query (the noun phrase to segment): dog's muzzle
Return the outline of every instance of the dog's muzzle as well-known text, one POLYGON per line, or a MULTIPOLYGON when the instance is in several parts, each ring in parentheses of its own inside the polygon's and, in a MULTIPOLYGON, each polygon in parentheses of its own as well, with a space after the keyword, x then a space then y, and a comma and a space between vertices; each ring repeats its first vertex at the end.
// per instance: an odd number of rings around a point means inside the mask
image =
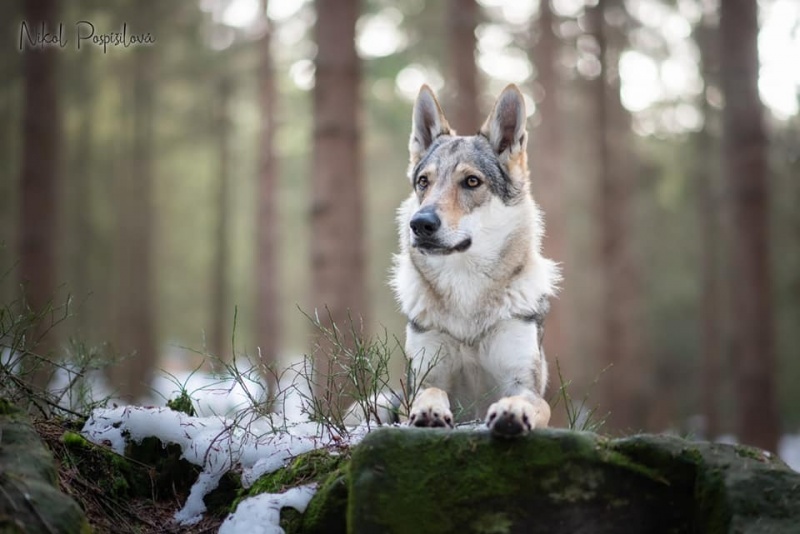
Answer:
POLYGON ((430 206, 421 209, 413 216, 410 222, 410 227, 413 233, 412 246, 416 248, 425 254, 440 255, 450 254, 454 252, 462 252, 468 249, 471 245, 471 239, 467 238, 453 247, 448 247, 443 244, 435 237, 437 232, 441 226, 441 220, 435 212, 434 207, 430 206))

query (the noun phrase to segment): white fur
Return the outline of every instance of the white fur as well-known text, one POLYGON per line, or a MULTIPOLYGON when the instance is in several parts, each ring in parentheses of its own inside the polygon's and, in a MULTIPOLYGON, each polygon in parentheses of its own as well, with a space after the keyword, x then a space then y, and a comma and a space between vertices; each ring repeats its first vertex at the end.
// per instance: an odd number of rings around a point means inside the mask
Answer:
POLYGON ((515 206, 504 206, 499 199, 493 198, 489 206, 480 208, 470 215, 462 218, 461 230, 474 230, 469 234, 459 232, 459 237, 448 244, 454 244, 466 237, 472 237, 472 246, 465 252, 441 256, 435 255, 417 256, 426 266, 438 272, 435 280, 425 280, 411 261, 409 220, 419 208, 417 197, 413 195, 400 206, 398 217, 401 237, 401 253, 395 256, 395 268, 390 282, 405 316, 423 323, 439 325, 459 339, 468 340, 481 336, 499 321, 535 311, 542 296, 553 296, 559 276, 556 264, 540 255, 540 240, 538 211, 532 199, 527 198, 515 206), (501 304, 491 309, 482 308, 481 303, 494 281, 484 274, 503 261, 500 254, 510 234, 521 227, 530 227, 529 251, 525 271, 503 290, 501 297, 501 304), (447 309, 440 311, 429 302, 426 286, 431 283, 440 294, 449 296, 447 309))
MULTIPOLYGON (((412 247, 411 219, 421 206, 417 194, 413 193, 398 210, 401 251, 396 257, 391 283, 402 311, 410 320, 406 340, 406 353, 417 376, 423 377, 422 390, 414 400, 411 409, 412 424, 450 416, 451 405, 465 420, 486 413, 487 424, 497 435, 509 435, 548 425, 550 410, 543 397, 547 381, 547 364, 539 346, 538 323, 523 318, 546 311, 541 309, 547 299, 554 296, 559 278, 558 266, 540 254, 543 224, 539 210, 529 193, 529 185, 523 157, 526 143, 524 102, 517 88, 511 85, 501 95, 482 129, 517 186, 521 188, 520 196, 507 204, 496 196, 459 218, 455 228, 443 220, 435 238, 446 248, 455 248, 469 238, 472 244, 464 251, 441 255, 424 253, 412 247), (513 132, 510 139, 501 138, 509 130, 513 132)), ((427 148, 419 143, 433 130, 418 132, 421 125, 433 125, 434 130, 446 122, 432 92, 424 87, 415 107, 410 149, 412 166, 427 148)))
MULTIPOLYGON (((540 255, 541 227, 539 213, 532 199, 527 197, 517 205, 507 207, 497 198, 462 219, 456 242, 465 235, 472 238, 472 246, 464 252, 447 255, 417 255, 416 261, 437 274, 433 279, 425 279, 411 260, 409 221, 420 205, 413 194, 400 208, 398 219, 401 236, 401 253, 395 256, 395 267, 391 283, 404 315, 431 329, 421 334, 407 328, 406 353, 419 376, 428 373, 425 385, 443 389, 453 396, 454 405, 465 409, 462 418, 480 417, 494 400, 504 396, 529 392, 539 399, 543 394, 547 379, 547 365, 538 349, 536 324, 514 318, 538 311, 542 297, 554 297, 559 276, 556 264, 540 255), (500 253, 514 231, 528 235, 528 252, 523 272, 502 289, 486 274, 505 262, 500 253), (435 287, 437 294, 446 296, 445 307, 431 300, 428 285, 435 287), (538 386, 525 378, 532 375, 536 366, 540 375, 538 386), (488 307, 484 304, 488 299, 495 304, 488 307), (436 365, 431 371, 427 370, 435 359, 436 365)), ((414 408, 418 413, 434 407, 415 404, 414 408)))

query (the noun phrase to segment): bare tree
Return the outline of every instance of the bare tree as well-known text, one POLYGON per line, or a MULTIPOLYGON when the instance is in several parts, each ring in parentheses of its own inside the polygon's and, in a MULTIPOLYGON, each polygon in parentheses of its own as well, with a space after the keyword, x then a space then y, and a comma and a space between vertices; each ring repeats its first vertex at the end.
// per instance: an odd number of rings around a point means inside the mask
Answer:
POLYGON ((448 51, 453 83, 447 90, 454 96, 452 108, 448 113, 448 121, 459 133, 468 135, 477 132, 483 119, 479 103, 478 72, 475 59, 476 41, 475 33, 480 14, 480 7, 475 0, 447 0, 447 9, 448 51))
POLYGON ((776 368, 772 308, 770 266, 768 142, 764 124, 763 108, 758 91, 758 5, 756 0, 728 0, 720 3, 720 38, 722 87, 724 96, 722 161, 731 207, 731 286, 734 340, 735 391, 739 403, 737 411, 737 434, 743 442, 776 451, 780 425, 778 416, 775 381, 776 368))
POLYGON ((278 286, 277 249, 277 196, 278 162, 274 145, 274 139, 277 128, 277 97, 271 45, 273 31, 271 23, 266 16, 268 1, 263 0, 263 11, 267 26, 260 45, 260 86, 261 140, 257 218, 257 263, 256 267, 257 287, 256 338, 260 350, 261 362, 265 367, 270 395, 274 393, 277 386, 270 368, 274 368, 281 343, 280 335, 279 296, 278 286))
MULTIPOLYGON (((61 134, 61 119, 58 92, 58 48, 42 44, 40 48, 26 47, 23 54, 24 99, 22 117, 22 154, 20 184, 21 204, 19 230, 20 281, 24 288, 28 306, 37 313, 43 312, 55 296, 56 286, 56 243, 58 214, 57 189, 60 174, 61 134)), ((23 10, 23 19, 36 32, 44 24, 48 31, 55 31, 58 23, 58 3, 54 0, 25 0, 23 10)), ((45 354, 54 345, 43 340, 37 347, 33 346, 49 325, 45 319, 27 347, 45 354)), ((37 386, 45 386, 51 369, 39 366, 37 362, 29 361, 29 368, 39 370, 30 377, 37 386)))
POLYGON ((600 352, 602 360, 610 369, 603 381, 605 398, 610 412, 608 422, 611 429, 627 431, 640 428, 644 420, 642 409, 643 372, 639 343, 639 275, 633 254, 632 215, 632 194, 635 188, 630 137, 630 116, 622 105, 618 67, 619 56, 623 48, 622 36, 618 28, 609 29, 605 21, 605 15, 610 9, 625 10, 620 0, 599 0, 596 6, 589 9, 588 14, 598 47, 601 72, 594 82, 597 135, 599 144, 598 165, 600 188, 599 208, 600 252, 604 290, 601 313, 603 324, 602 346, 600 352))
MULTIPOLYGON (((346 342, 351 318, 357 329, 361 318, 366 313, 364 232, 363 223, 363 188, 361 172, 360 133, 360 65, 355 46, 355 29, 360 3, 356 0, 316 0, 317 14, 315 33, 317 46, 315 86, 313 91, 314 115, 313 197, 311 211, 312 234, 311 255, 313 302, 321 320, 330 328, 340 328, 346 342)), ((321 339, 316 362, 320 377, 332 376, 337 373, 330 364, 331 346, 321 339)), ((330 401, 340 405, 347 400, 337 398, 330 401)), ((336 379, 337 387, 341 388, 343 380, 336 379)), ((324 393, 322 384, 316 393, 324 393)))
MULTIPOLYGON (((566 219, 564 215, 563 147, 562 142, 564 118, 559 97, 561 78, 559 70, 559 52, 562 44, 555 31, 556 19, 549 0, 541 0, 539 7, 539 17, 532 22, 531 34, 537 37, 531 44, 529 55, 536 68, 537 75, 535 83, 544 95, 536 107, 540 120, 531 135, 532 186, 535 198, 545 212, 546 232, 543 244, 545 255, 559 262, 564 262, 566 254, 566 219)), ((576 371, 567 342, 565 306, 568 302, 568 284, 564 284, 557 299, 553 300, 546 322, 544 342, 545 353, 552 362, 556 360, 566 378, 573 381, 576 371)))

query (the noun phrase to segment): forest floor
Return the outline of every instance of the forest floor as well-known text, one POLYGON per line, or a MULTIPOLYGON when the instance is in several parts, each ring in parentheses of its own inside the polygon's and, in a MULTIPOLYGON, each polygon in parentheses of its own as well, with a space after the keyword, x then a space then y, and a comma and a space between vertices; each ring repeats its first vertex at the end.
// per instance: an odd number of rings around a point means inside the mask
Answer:
MULTIPOLYGON (((111 453, 107 453, 106 458, 91 458, 89 451, 78 452, 66 442, 65 437, 79 430, 73 422, 52 418, 33 421, 35 429, 55 456, 58 464, 59 488, 77 501, 85 513, 95 534, 129 534, 184 533, 188 534, 217 533, 225 517, 206 514, 200 522, 191 526, 178 526, 172 517, 182 507, 188 494, 185 488, 172 487, 172 495, 157 497, 155 486, 151 496, 129 495, 119 487, 119 473, 114 469, 122 464, 106 461, 111 453)), ((125 462, 130 463, 155 479, 154 468, 126 458, 125 462)))

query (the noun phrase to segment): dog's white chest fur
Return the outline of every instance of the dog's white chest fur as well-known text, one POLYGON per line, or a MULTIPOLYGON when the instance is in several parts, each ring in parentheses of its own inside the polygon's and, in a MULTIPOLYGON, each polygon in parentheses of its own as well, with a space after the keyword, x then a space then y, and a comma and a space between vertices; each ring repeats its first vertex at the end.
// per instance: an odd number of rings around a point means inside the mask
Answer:
POLYGON ((417 207, 413 196, 401 205, 398 217, 401 235, 401 253, 395 256, 395 267, 391 283, 402 311, 411 320, 425 328, 438 329, 467 344, 473 344, 498 322, 538 312, 544 298, 552 296, 558 275, 555 263, 539 255, 538 213, 531 199, 509 210, 486 210, 474 235, 474 244, 467 252, 445 256, 412 256, 408 238, 403 235, 413 212, 417 207), (514 236, 515 242, 509 243, 511 229, 518 231, 523 228, 522 235, 514 236))
POLYGON ((504 89, 478 135, 459 137, 450 128, 433 93, 426 86, 421 89, 413 111, 409 176, 414 190, 398 211, 400 246, 391 283, 402 310, 408 319, 405 350, 413 372, 422 385, 409 410, 409 423, 416 426, 453 427, 454 414, 468 420, 486 409, 486 422, 494 435, 511 437, 548 424, 551 409, 543 398, 547 380, 547 365, 541 347, 542 319, 559 277, 557 265, 539 254, 543 225, 538 208, 531 197, 525 149, 527 138, 524 98, 515 85, 504 89), (461 410, 451 410, 451 398, 461 410))

